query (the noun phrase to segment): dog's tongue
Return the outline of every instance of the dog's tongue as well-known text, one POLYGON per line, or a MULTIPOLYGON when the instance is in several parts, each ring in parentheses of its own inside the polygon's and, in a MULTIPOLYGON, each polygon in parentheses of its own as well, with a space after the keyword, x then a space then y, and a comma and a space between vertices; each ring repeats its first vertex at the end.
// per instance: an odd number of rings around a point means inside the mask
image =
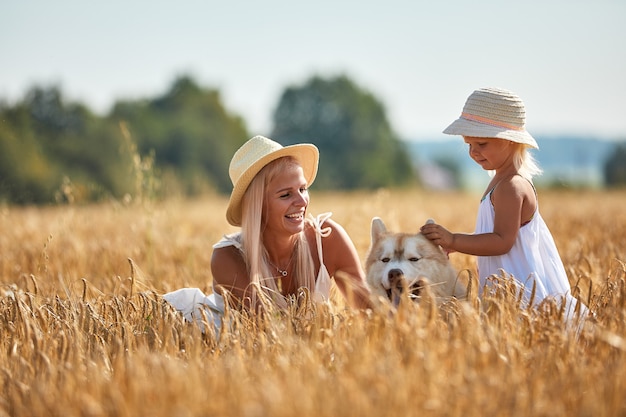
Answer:
POLYGON ((390 295, 390 300, 393 306, 397 308, 399 305, 401 301, 402 293, 402 287, 400 286, 398 287, 392 287, 390 295))

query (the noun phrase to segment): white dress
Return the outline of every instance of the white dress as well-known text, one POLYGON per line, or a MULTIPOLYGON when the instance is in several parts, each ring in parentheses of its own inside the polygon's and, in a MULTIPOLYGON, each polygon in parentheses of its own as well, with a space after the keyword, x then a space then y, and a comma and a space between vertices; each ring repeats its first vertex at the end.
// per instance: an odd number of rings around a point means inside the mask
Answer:
MULTIPOLYGON (((203 332, 205 331, 203 316, 214 326, 216 333, 220 332, 224 310, 224 299, 220 294, 214 293, 207 296, 199 288, 183 288, 163 295, 163 299, 169 303, 176 309, 181 312, 186 320, 190 322, 196 322, 203 332)), ((331 278, 323 260, 322 237, 326 237, 332 232, 330 227, 322 228, 322 225, 333 213, 324 213, 315 217, 309 215, 315 229, 317 248, 320 266, 313 294, 313 300, 317 302, 328 302, 331 286, 331 278)), ((217 248, 233 246, 243 251, 239 232, 224 237, 212 247, 217 248)))
MULTIPOLYGON (((525 301, 529 302, 534 282, 536 286, 534 302, 536 304, 548 297, 565 297, 568 315, 573 313, 577 300, 572 296, 569 282, 555 243, 551 234, 537 207, 531 220, 520 227, 515 243, 508 253, 496 256, 477 256, 478 272, 481 292, 487 282, 487 278, 492 275, 501 275, 501 269, 513 276, 517 283, 523 286, 525 290, 525 301)), ((481 201, 478 211, 475 234, 492 233, 494 229, 495 211, 490 197, 495 187, 481 201)), ((581 313, 587 312, 585 306, 581 304, 581 313)))

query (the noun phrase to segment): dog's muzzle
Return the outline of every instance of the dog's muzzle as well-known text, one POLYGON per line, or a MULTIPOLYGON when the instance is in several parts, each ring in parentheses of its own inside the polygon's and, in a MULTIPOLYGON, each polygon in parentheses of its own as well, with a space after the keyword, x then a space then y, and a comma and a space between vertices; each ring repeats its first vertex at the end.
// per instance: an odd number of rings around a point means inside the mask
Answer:
POLYGON ((404 272, 400 269, 391 269, 388 273, 388 279, 390 284, 390 288, 386 290, 389 299, 396 307, 400 302, 401 297, 404 292, 409 290, 409 297, 416 302, 419 297, 423 286, 423 282, 421 279, 417 281, 409 286, 407 286, 407 282, 404 278, 404 272))

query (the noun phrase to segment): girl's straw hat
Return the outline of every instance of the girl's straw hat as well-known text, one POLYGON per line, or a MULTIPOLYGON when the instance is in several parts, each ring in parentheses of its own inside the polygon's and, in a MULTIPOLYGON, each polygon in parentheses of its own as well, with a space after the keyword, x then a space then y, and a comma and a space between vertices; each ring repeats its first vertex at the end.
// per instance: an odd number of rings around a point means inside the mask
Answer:
POLYGON ((495 88, 481 88, 473 92, 468 98, 463 109, 462 115, 442 132, 446 134, 490 138, 499 138, 523 144, 538 149, 537 141, 525 130, 525 109, 522 100, 515 94, 506 90, 495 88))
POLYGON ((318 148, 312 144, 299 144, 284 147, 275 141, 262 136, 255 136, 242 145, 234 154, 229 167, 229 175, 233 184, 233 190, 231 194, 226 214, 227 221, 234 226, 241 226, 242 216, 241 200, 250 183, 259 171, 269 163, 281 157, 290 156, 295 158, 301 166, 308 185, 312 184, 316 176, 318 168, 319 154, 318 148))

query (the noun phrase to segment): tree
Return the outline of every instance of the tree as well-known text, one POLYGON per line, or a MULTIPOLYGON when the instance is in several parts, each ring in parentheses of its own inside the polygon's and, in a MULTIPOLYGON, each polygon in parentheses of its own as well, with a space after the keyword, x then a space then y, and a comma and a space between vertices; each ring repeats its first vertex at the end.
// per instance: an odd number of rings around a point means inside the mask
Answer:
POLYGON ((393 131, 387 119, 383 105, 370 93, 360 88, 345 76, 325 79, 315 76, 301 86, 288 87, 283 93, 273 116, 274 125, 272 138, 285 145, 303 142, 314 143, 320 150, 320 165, 316 183, 318 188, 343 189, 373 188, 405 185, 415 181, 416 175, 413 171, 408 151, 393 131))
POLYGON ((235 151, 248 137, 245 124, 241 117, 229 113, 223 105, 218 91, 200 88, 189 76, 181 76, 175 80, 168 91, 161 96, 153 99, 121 102, 116 103, 109 118, 116 123, 126 122, 141 154, 155 153, 155 167, 161 171, 174 173, 182 183, 184 194, 198 194, 208 187, 224 192, 230 191, 232 186, 228 174, 228 164, 235 151))
POLYGON ((127 191, 124 167, 130 163, 130 159, 126 160, 119 155, 120 141, 119 135, 113 135, 101 118, 95 116, 83 104, 66 102, 58 88, 35 86, 28 91, 23 100, 11 107, 7 106, 0 108, 0 115, 3 122, 0 128, 1 177, 0 194, 2 198, 15 203, 48 203, 53 201, 60 188, 70 183, 77 194, 73 196, 77 201, 90 201, 105 197, 122 195, 127 191))
POLYGON ((0 200, 23 204, 28 203, 40 203, 50 201, 53 196, 53 191, 56 184, 55 179, 58 173, 42 153, 32 132, 26 131, 21 131, 14 126, 9 116, 21 117, 19 110, 11 112, 4 108, 1 112, 3 121, 0 125, 0 200))
POLYGON ((607 159, 604 165, 604 170, 605 184, 610 187, 626 185, 626 142, 622 142, 615 145, 614 151, 611 154, 607 159))

